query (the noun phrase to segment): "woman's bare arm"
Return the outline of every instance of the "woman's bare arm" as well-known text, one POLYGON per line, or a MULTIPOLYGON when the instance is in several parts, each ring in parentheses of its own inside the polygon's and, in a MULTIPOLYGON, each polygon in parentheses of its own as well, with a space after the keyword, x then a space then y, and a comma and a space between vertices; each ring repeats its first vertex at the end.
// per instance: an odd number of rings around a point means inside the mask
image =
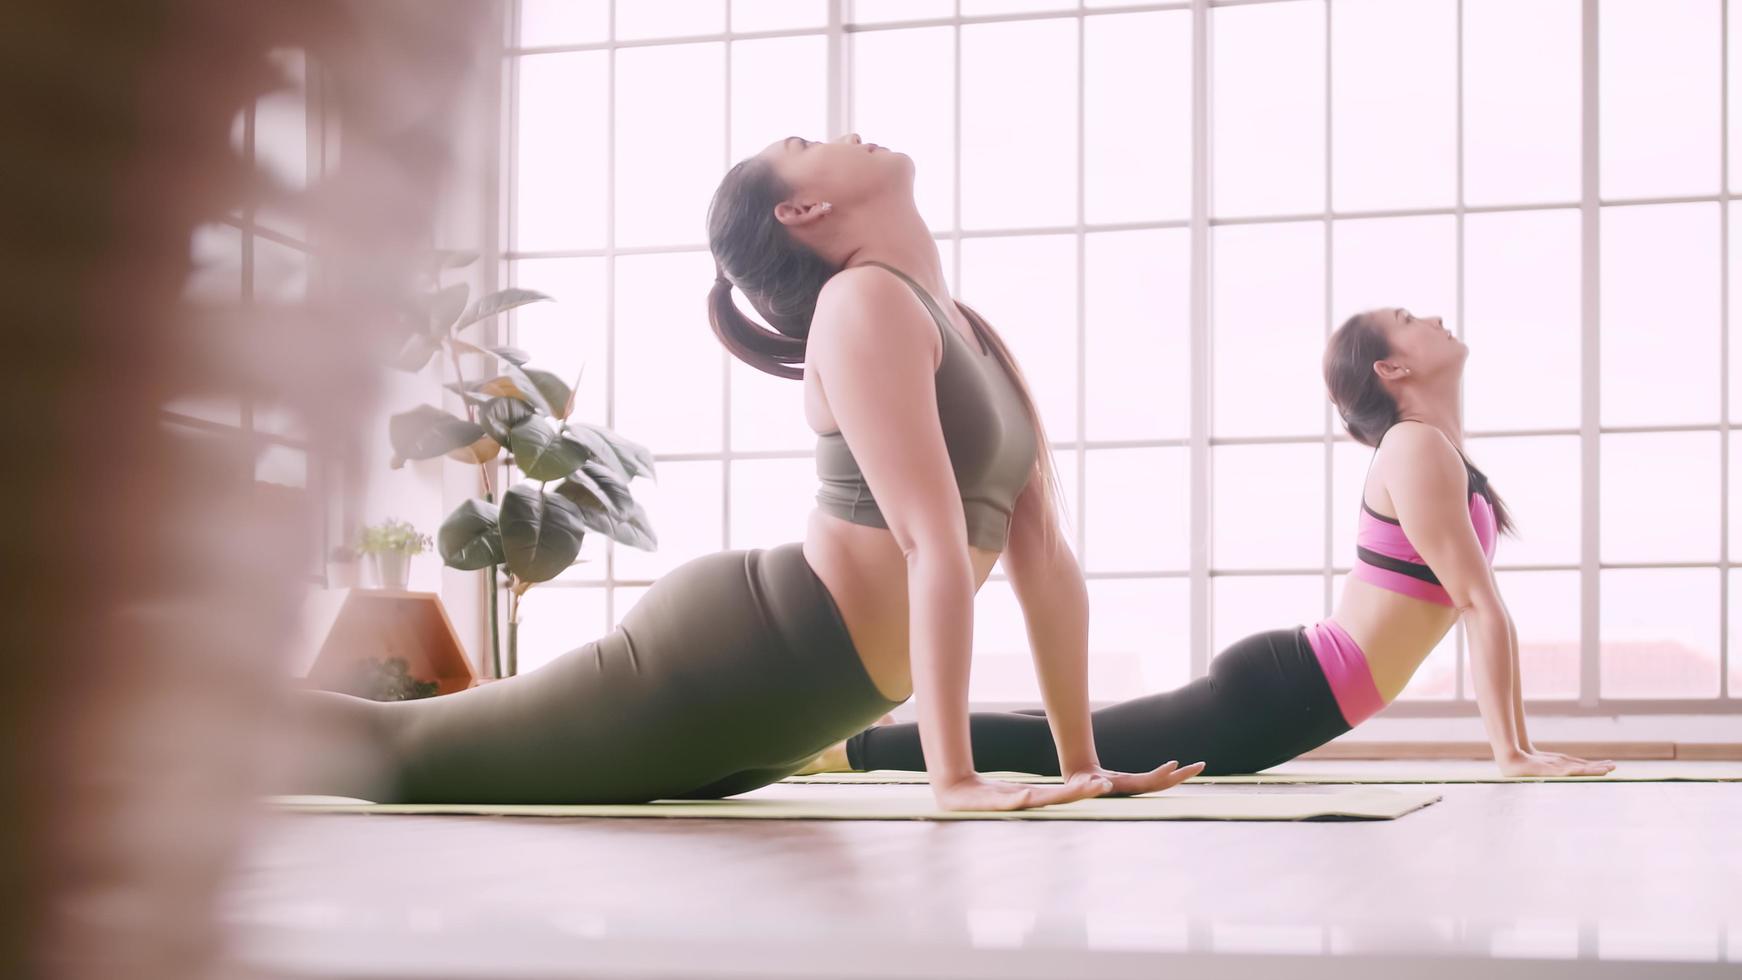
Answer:
POLYGON ((885 270, 863 267, 843 271, 830 280, 819 297, 807 347, 807 370, 816 372, 827 404, 907 562, 910 654, 922 744, 931 786, 941 806, 960 808, 1010 808, 1065 801, 1090 794, 1070 786, 1003 789, 979 779, 973 768, 967 709, 974 587, 964 512, 938 415, 934 373, 943 349, 938 327, 908 287, 885 270))

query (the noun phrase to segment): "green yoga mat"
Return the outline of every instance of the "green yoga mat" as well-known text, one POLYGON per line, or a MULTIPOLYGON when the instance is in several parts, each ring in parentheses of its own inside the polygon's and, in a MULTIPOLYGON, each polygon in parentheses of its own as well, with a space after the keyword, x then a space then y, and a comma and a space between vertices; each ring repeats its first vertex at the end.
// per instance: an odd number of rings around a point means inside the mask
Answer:
POLYGON ((286 812, 388 815, 467 815, 556 817, 735 819, 786 820, 920 820, 935 821, 992 820, 1134 821, 1190 820, 1291 821, 1319 818, 1392 820, 1440 800, 1440 794, 1421 790, 1357 789, 1320 792, 1194 793, 1174 790, 1159 794, 1126 798, 1100 798, 1016 812, 947 812, 937 810, 927 789, 891 787, 878 793, 832 793, 826 789, 708 801, 667 801, 629 805, 375 804, 338 797, 271 797, 274 808, 286 812))
MULTIPOLYGON (((1589 777, 1541 776, 1509 777, 1500 775, 1491 761, 1411 766, 1401 763, 1396 771, 1354 772, 1278 769, 1256 774, 1192 777, 1189 784, 1408 784, 1554 782, 1575 783, 1685 781, 1729 782, 1742 781, 1742 763, 1668 762, 1617 762, 1617 768, 1606 776, 1589 777)), ((884 771, 828 773, 790 777, 782 782, 801 784, 925 784, 925 773, 888 770, 884 771)), ((987 777, 1017 782, 1058 783, 1060 777, 1018 773, 986 773, 987 777)))

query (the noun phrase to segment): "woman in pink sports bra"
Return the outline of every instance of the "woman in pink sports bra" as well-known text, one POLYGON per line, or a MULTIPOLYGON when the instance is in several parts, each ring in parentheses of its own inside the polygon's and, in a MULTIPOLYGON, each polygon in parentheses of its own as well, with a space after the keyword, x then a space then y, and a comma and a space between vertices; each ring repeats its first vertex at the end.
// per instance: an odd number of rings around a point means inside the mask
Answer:
MULTIPOLYGON (((1461 379, 1468 348, 1436 318, 1419 318, 1400 308, 1367 311, 1351 317, 1331 337, 1322 365, 1329 393, 1353 439, 1376 449, 1363 490, 1353 569, 1332 616, 1315 624, 1262 632, 1238 641, 1213 658, 1207 674, 1176 690, 1134 699, 1094 711, 1094 740, 1106 765, 1139 772, 1165 760, 1204 761, 1204 775, 1254 772, 1285 762, 1350 730, 1394 700, 1426 657, 1460 618, 1465 620, 1477 698, 1496 763, 1504 775, 1605 775, 1614 765, 1536 749, 1526 732, 1520 687, 1516 633, 1490 571, 1498 536, 1513 527, 1506 507, 1482 473, 1462 455, 1461 379)), ((970 717, 976 769, 1057 773, 1057 756, 1043 712, 977 712, 970 717)), ((821 755, 807 771, 925 768, 915 725, 882 725, 866 730, 821 755)))

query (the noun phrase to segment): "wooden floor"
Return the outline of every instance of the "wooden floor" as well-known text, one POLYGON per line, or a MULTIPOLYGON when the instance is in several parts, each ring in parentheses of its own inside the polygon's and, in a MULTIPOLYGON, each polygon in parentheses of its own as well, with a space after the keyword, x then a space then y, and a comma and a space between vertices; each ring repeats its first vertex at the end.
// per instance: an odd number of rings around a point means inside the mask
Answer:
MULTIPOLYGON (((789 822, 275 815, 262 827, 222 911, 244 959, 275 975, 305 977, 947 977, 1360 976, 1649 977, 1742 975, 1742 783, 1638 783, 1630 784, 1447 784, 1442 802, 1395 821, 1280 823, 1072 823, 789 822)), ((1229 793, 1316 791, 1314 787, 1188 786, 1172 792, 1229 793)), ((888 786, 839 786, 841 795, 884 792, 888 786)), ((1364 764, 1338 761, 1317 766, 1349 773, 1364 764)))

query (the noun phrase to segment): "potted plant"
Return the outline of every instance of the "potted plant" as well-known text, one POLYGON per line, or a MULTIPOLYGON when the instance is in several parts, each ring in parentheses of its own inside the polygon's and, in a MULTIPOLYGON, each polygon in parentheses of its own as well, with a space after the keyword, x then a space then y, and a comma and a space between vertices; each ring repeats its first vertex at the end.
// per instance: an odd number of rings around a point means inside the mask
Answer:
POLYGON ((429 549, 433 545, 429 536, 419 533, 411 523, 395 519, 364 527, 359 534, 355 551, 366 557, 373 571, 377 589, 404 591, 408 582, 410 558, 429 549))
POLYGON ((433 290, 441 269, 470 265, 475 253, 440 253, 429 278, 432 290, 410 310, 411 329, 395 362, 397 368, 414 374, 443 352, 454 379, 443 386, 464 400, 465 418, 426 404, 389 418, 392 467, 445 455, 479 467, 483 496, 462 502, 441 524, 435 546, 448 568, 486 571, 489 600, 486 605, 493 672, 498 678, 516 674, 519 601, 529 587, 552 579, 575 562, 585 533, 591 529, 625 545, 651 551, 658 547, 651 524, 628 486, 634 478, 656 476, 651 452, 607 428, 573 419, 574 389, 559 375, 530 366, 528 353, 509 346, 482 347, 460 338, 462 333, 519 306, 551 299, 543 293, 517 288, 498 290, 469 303, 469 288, 463 283, 433 290), (507 593, 507 663, 502 662, 498 644, 499 605, 507 593), (482 376, 466 377, 461 359, 483 366, 482 376))

